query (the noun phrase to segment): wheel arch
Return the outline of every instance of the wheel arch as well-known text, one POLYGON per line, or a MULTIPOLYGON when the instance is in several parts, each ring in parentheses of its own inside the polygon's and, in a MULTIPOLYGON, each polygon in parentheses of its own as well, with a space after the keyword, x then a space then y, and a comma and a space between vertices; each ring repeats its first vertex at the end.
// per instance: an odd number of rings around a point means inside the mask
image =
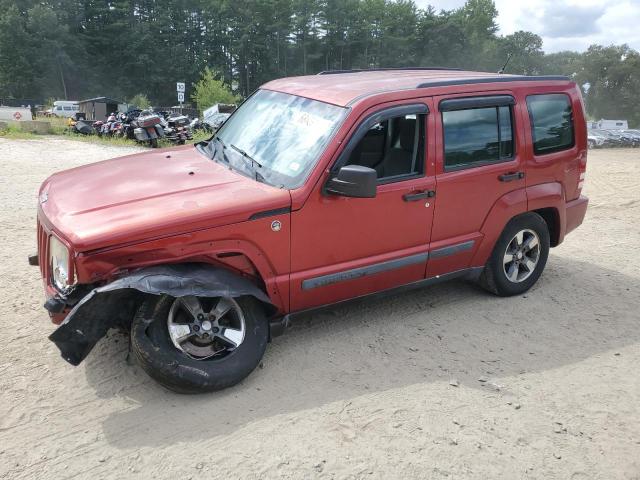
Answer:
POLYGON ((525 187, 507 193, 498 199, 491 208, 484 221, 480 231, 482 235, 482 239, 471 261, 471 266, 484 266, 489 258, 497 240, 508 223, 517 216, 527 212, 527 195, 525 187))
POLYGON ((253 282, 269 296, 270 302, 282 312, 287 312, 289 304, 288 275, 278 275, 277 270, 266 253, 258 245, 246 240, 236 239, 193 241, 192 236, 185 236, 185 242, 174 242, 168 243, 162 239, 154 240, 146 243, 142 246, 137 244, 110 250, 84 253, 76 257, 76 267, 81 283, 95 283, 116 280, 134 269, 146 268, 170 264, 193 263, 203 263, 215 268, 226 269, 253 282))
POLYGON ((262 303, 270 315, 277 311, 267 294, 252 282, 226 269, 203 263, 175 263, 177 264, 159 265, 138 269, 111 282, 93 289, 76 304, 59 327, 48 337, 60 350, 63 358, 73 365, 77 365, 83 361, 98 341, 111 328, 126 326, 131 320, 142 295, 170 295, 176 297, 190 295, 206 297, 228 296, 232 297, 251 296, 262 303))
POLYGON ((481 230, 483 239, 472 260, 471 266, 484 266, 489 258, 496 242, 507 224, 515 218, 525 213, 532 212, 541 216, 547 225, 550 235, 551 247, 558 246, 564 240, 565 210, 565 198, 562 184, 558 182, 550 182, 512 191, 504 195, 497 200, 486 217, 481 230))
POLYGON ((533 210, 530 212, 536 213, 542 217, 546 224, 549 232, 550 242, 550 247, 555 247, 559 245, 560 241, 560 216, 557 208, 553 207, 546 207, 533 210))
POLYGON ((528 210, 539 214, 546 222, 549 230, 551 247, 558 246, 564 240, 566 220, 566 203, 564 189, 560 182, 550 182, 527 187, 528 210))

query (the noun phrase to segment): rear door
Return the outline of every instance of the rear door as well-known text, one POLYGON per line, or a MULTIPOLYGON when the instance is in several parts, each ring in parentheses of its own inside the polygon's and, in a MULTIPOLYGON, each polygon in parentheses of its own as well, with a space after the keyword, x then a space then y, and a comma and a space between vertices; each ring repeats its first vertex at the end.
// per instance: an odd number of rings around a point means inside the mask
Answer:
POLYGON ((463 94, 437 97, 435 102, 438 109, 436 116, 436 156, 437 206, 434 215, 429 263, 426 277, 434 276, 467 268, 482 238, 481 228, 494 204, 507 193, 521 188, 525 196, 525 161, 519 153, 519 146, 525 143, 519 127, 522 113, 511 91, 502 91, 494 93, 481 95, 463 94))

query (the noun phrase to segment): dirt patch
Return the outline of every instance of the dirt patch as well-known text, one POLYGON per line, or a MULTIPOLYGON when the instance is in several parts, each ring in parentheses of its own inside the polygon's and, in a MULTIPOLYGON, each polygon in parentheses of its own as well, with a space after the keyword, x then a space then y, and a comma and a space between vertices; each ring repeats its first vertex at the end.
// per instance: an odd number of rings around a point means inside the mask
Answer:
POLYGON ((375 301, 344 306, 297 323, 290 332, 270 345, 263 366, 237 387, 215 394, 194 397, 171 394, 155 384, 136 366, 126 364, 127 338, 113 333, 103 340, 79 368, 66 364, 46 337, 54 328, 41 306, 43 297, 38 271, 25 262, 35 245, 35 205, 38 186, 51 172, 133 152, 137 149, 96 145, 50 138, 30 141, 0 139, 0 285, 4 300, 0 306, 0 478, 408 478, 439 478, 640 479, 640 258, 636 253, 640 235, 640 150, 603 150, 590 153, 585 192, 592 199, 585 223, 551 254, 542 280, 524 296, 508 299, 494 298, 470 284, 454 282, 375 301))

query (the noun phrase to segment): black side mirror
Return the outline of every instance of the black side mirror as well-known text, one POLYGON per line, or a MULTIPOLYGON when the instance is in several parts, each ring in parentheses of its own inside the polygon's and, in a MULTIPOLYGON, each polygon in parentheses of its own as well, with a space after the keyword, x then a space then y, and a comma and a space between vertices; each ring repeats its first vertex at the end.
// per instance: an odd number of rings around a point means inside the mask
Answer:
POLYGON ((350 197, 365 198, 373 198, 376 196, 377 180, 377 173, 374 169, 358 165, 346 165, 341 168, 336 175, 328 180, 325 186, 325 193, 350 197))

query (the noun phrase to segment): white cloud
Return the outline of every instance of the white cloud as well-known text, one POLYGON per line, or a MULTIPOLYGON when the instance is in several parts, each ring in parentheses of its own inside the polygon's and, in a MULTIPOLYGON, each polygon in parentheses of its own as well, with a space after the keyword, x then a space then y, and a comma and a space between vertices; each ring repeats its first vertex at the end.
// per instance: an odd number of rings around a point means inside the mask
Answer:
MULTIPOLYGON (((605 2, 601 0, 494 0, 499 13, 498 21, 501 33, 506 35, 519 30, 532 31, 542 37, 545 51, 550 52, 565 50, 585 51, 591 44, 601 44, 605 45, 626 43, 636 50, 640 50, 640 0, 609 0, 605 2)), ((445 9, 449 10, 464 5, 465 0, 415 0, 419 7, 424 8, 431 3, 437 10, 445 9)))

